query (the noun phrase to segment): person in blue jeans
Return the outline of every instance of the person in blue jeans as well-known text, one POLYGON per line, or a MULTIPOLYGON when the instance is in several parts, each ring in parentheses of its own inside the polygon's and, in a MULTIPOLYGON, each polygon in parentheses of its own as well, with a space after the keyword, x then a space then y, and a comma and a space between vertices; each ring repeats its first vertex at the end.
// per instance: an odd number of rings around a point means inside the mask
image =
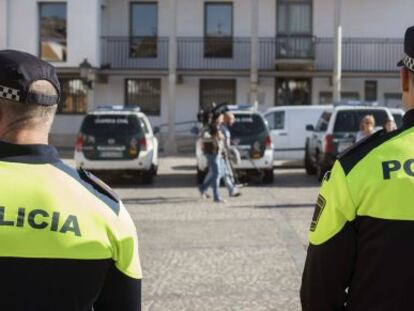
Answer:
MULTIPOLYGON (((220 167, 221 171, 220 173, 231 197, 236 197, 241 195, 235 184, 230 171, 231 169, 226 161, 227 161, 222 155, 221 159, 220 167)), ((229 129, 235 122, 235 118, 234 114, 230 112, 226 112, 223 116, 223 122, 220 126, 220 130, 224 137, 224 149, 227 153, 231 146, 231 134, 229 129)))
POLYGON ((212 187, 214 200, 217 203, 222 203, 226 202, 221 198, 219 191, 221 175, 221 160, 224 143, 224 139, 223 135, 220 130, 220 126, 223 121, 223 114, 218 115, 214 116, 209 135, 210 137, 209 143, 205 143, 205 150, 208 162, 209 171, 201 187, 200 188, 200 192, 203 198, 208 198, 207 190, 210 186, 212 187))

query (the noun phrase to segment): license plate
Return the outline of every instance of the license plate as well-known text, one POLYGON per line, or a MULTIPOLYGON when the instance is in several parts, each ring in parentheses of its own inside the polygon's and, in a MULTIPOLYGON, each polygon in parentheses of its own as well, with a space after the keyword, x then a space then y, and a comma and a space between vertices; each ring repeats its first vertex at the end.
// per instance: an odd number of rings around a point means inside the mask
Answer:
POLYGON ((105 152, 100 152, 99 154, 101 158, 121 158, 123 157, 123 153, 122 152, 112 151, 107 151, 105 152))
POLYGON ((338 152, 340 153, 344 151, 353 145, 353 143, 351 142, 341 142, 343 143, 339 143, 338 146, 338 152))

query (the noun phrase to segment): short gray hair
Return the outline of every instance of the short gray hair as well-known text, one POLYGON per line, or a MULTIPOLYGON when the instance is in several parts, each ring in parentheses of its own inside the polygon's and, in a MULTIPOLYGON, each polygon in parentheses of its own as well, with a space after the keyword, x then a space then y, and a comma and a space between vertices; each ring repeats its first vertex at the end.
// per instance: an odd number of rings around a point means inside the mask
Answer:
MULTIPOLYGON (((0 105, 6 116, 15 127, 20 127, 42 125, 46 125, 50 127, 53 121, 57 109, 57 105, 49 106, 44 106, 31 103, 20 103, 0 98, 0 105)), ((53 96, 57 96, 58 94, 56 89, 48 80, 40 80, 33 82, 30 88, 30 92, 40 95, 53 96)))

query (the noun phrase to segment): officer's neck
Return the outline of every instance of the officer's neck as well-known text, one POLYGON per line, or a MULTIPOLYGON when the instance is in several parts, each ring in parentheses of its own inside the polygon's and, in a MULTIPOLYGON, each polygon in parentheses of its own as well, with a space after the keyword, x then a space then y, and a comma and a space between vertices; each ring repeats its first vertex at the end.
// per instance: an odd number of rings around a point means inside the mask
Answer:
POLYGON ((1 133, 0 134, 0 140, 8 143, 15 144, 29 145, 34 144, 48 144, 48 133, 40 132, 32 130, 20 130, 18 131, 12 131, 1 133))

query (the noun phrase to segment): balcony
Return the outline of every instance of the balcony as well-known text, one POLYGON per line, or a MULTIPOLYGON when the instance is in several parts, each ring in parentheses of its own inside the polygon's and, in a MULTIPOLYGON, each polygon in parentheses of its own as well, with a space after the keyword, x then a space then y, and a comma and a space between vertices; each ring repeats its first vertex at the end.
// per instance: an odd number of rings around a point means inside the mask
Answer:
POLYGON ((289 70, 312 69, 313 67, 315 55, 315 38, 310 36, 303 36, 298 37, 294 37, 259 38, 259 70, 271 70, 282 69, 289 70))
POLYGON ((182 37, 178 39, 178 70, 220 70, 224 71, 229 70, 250 70, 250 38, 218 38, 182 37))
MULTIPOLYGON (((300 37, 279 37, 275 38, 260 38, 258 48, 258 70, 273 72, 277 70, 312 70, 320 72, 328 72, 333 70, 334 40, 330 38, 300 37)), ((251 43, 250 38, 226 38, 178 37, 177 42, 177 70, 188 72, 210 71, 214 72, 225 71, 238 71, 249 72, 251 62, 251 43)), ((168 38, 160 37, 102 37, 102 69, 125 70, 158 71, 164 72, 168 70, 168 38)), ((396 61, 401 58, 404 43, 399 39, 358 38, 345 38, 343 42, 343 53, 342 66, 344 72, 396 72, 396 61)))
POLYGON ((102 69, 131 70, 168 70, 168 38, 162 37, 119 37, 111 36, 111 37, 102 37, 102 69))
MULTIPOLYGON (((369 38, 343 38, 342 59, 342 68, 344 72, 394 72, 397 70, 396 63, 401 58, 403 51, 403 40, 399 39, 369 38)), ((334 40, 331 38, 318 38, 316 41, 316 60, 315 69, 321 71, 331 71, 334 64, 333 58, 334 52, 334 40)))
POLYGON ((275 59, 275 64, 277 69, 284 70, 310 70, 314 68, 315 50, 315 38, 312 36, 280 36, 275 39, 276 52, 275 59))

